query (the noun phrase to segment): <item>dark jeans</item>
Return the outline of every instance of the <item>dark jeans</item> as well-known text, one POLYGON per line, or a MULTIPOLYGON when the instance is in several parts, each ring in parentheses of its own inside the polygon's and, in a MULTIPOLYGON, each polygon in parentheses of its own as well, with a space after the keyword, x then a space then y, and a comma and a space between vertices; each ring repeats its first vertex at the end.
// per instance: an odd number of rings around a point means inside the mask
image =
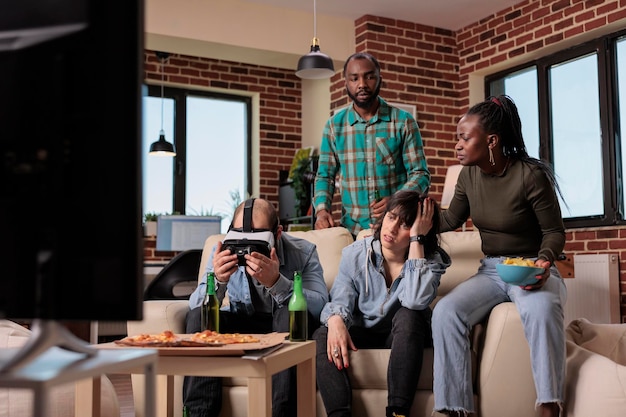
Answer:
MULTIPOLYGON (((183 382, 183 403, 187 407, 189 417, 218 417, 222 407, 222 378, 216 377, 197 377, 185 376, 183 382)), ((276 310, 273 316, 269 314, 256 314, 252 316, 246 316, 220 311, 220 333, 254 333, 289 332, 289 314, 287 306, 276 310)), ((272 417, 296 417, 296 366, 272 375, 272 417)), ((200 331, 201 319, 201 307, 188 311, 186 319, 186 333, 194 333, 200 331)), ((315 322, 309 312, 309 322, 317 327, 320 322, 315 322)))
MULTIPOLYGON (((423 361, 423 351, 425 346, 432 346, 430 322, 431 313, 430 309, 416 311, 401 307, 394 316, 391 329, 386 331, 356 327, 350 327, 349 332, 355 346, 360 349, 391 348, 387 374, 388 394, 387 415, 391 414, 390 410, 400 414, 408 415, 413 402, 423 361)), ((322 326, 312 335, 317 344, 316 363, 317 383, 328 417, 345 417, 352 416, 352 390, 347 369, 338 370, 333 363, 327 360, 327 327, 322 326)))

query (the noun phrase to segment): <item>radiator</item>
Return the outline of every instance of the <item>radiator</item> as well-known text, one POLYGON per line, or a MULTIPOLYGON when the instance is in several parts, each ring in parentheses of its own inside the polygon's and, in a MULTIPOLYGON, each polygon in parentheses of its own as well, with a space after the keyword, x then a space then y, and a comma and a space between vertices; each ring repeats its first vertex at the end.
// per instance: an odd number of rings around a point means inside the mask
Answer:
POLYGON ((564 310, 565 318, 565 326, 575 319, 585 318, 594 323, 620 323, 619 265, 618 256, 614 254, 574 255, 574 278, 564 278, 567 289, 567 299, 564 310))

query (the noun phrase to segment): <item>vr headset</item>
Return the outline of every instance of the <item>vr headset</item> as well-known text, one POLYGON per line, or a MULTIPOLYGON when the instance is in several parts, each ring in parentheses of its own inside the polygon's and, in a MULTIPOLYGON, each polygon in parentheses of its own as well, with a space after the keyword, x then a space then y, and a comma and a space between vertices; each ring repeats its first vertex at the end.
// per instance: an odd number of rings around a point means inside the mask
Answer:
POLYGON ((249 199, 244 203, 243 224, 243 228, 230 228, 223 241, 222 246, 223 250, 230 250, 232 254, 237 254, 238 261, 238 265, 242 266, 246 266, 246 262, 245 255, 253 252, 257 252, 269 257, 271 250, 275 244, 273 232, 266 229, 255 229, 251 228, 254 199, 249 199))

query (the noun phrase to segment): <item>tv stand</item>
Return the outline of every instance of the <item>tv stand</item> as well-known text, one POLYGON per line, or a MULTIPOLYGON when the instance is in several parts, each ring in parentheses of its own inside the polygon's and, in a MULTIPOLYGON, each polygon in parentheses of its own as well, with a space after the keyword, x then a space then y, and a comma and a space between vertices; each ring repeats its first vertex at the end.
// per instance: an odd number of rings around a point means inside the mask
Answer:
POLYGON ((36 319, 32 323, 31 328, 32 334, 28 341, 9 362, 0 367, 0 374, 5 373, 9 373, 26 365, 51 347, 55 346, 73 352, 85 354, 88 357, 92 357, 97 354, 97 349, 90 346, 84 341, 75 336, 67 329, 57 321, 36 319))

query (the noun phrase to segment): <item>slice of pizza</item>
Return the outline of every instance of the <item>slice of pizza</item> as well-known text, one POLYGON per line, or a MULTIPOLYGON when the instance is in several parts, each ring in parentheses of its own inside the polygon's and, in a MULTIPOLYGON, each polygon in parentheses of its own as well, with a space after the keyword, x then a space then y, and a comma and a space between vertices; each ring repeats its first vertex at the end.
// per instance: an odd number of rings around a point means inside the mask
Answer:
POLYGON ((221 346, 224 344, 217 340, 218 333, 210 330, 206 330, 202 332, 198 332, 188 335, 181 340, 181 346, 199 347, 212 346, 221 346))
POLYGON ((132 336, 128 336, 122 339, 114 341, 115 343, 128 346, 149 347, 158 347, 179 346, 181 339, 168 329, 159 334, 141 334, 132 336))
POLYGON ((260 339, 252 335, 248 334, 232 333, 234 334, 223 334, 221 338, 223 344, 228 344, 251 343, 259 343, 260 339))
POLYGON ((214 331, 206 330, 205 331, 192 334, 182 340, 182 346, 219 346, 228 344, 243 343, 257 343, 261 340, 254 336, 235 333, 234 334, 228 333, 218 333, 214 331))

